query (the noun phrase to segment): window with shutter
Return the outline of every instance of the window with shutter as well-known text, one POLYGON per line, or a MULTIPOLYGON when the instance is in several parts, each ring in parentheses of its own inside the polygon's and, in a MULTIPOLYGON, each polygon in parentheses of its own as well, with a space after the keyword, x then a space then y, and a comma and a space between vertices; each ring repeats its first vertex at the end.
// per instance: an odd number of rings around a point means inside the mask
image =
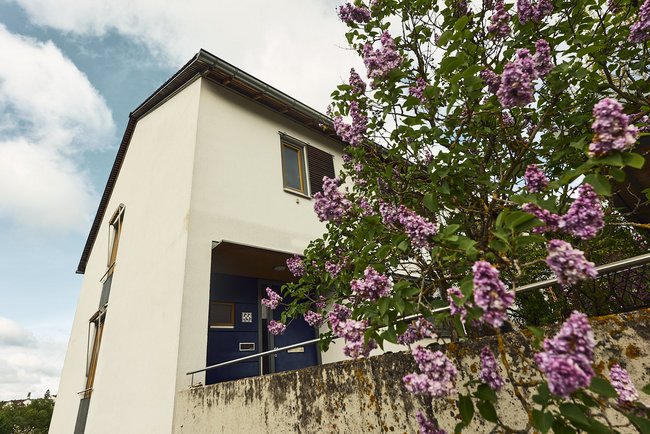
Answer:
POLYGON ((281 133, 282 170, 283 172, 283 185, 286 191, 299 193, 306 196, 312 196, 318 192, 322 192, 323 177, 334 178, 335 174, 333 159, 333 155, 313 146, 293 138, 285 134, 281 133))

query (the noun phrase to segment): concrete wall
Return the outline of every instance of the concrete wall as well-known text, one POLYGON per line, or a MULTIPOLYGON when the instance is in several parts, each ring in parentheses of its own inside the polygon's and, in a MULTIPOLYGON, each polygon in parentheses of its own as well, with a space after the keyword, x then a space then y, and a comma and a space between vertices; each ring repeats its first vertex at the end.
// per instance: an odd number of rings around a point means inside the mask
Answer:
POLYGON ((78 392, 84 389, 88 327, 88 320, 98 308, 102 284, 100 280, 107 270, 109 220, 121 202, 125 205, 125 212, 93 392, 86 427, 86 433, 162 433, 171 431, 176 383, 178 345, 184 277, 196 129, 201 85, 197 80, 167 102, 139 120, 87 266, 67 353, 50 432, 68 434, 73 432, 80 398, 78 392))
MULTIPOLYGON (((411 356, 405 353, 394 353, 374 357, 364 360, 342 362, 285 373, 276 374, 184 390, 178 393, 174 433, 245 433, 249 434, 310 433, 414 433, 418 431, 415 416, 417 409, 423 409, 431 416, 435 415, 441 427, 452 433, 457 420, 457 412, 453 400, 439 399, 434 401, 408 393, 402 385, 401 378, 416 368, 411 356)), ((592 318, 591 323, 596 336, 596 371, 606 373, 613 363, 620 362, 625 365, 638 388, 650 382, 650 310, 646 309, 634 313, 592 318)), ((459 385, 477 378, 480 367, 478 354, 483 346, 488 345, 496 352, 495 338, 484 338, 457 344, 450 344, 443 350, 463 372, 458 381, 459 385)), ((521 335, 511 332, 503 337, 511 350, 509 356, 516 378, 535 379, 535 373, 530 367, 533 352, 521 335)), ((499 394, 498 412, 512 428, 523 429, 527 420, 508 383, 499 394)), ((475 418, 473 424, 464 432, 489 432, 491 428, 475 418)), ((557 331, 555 327, 547 331, 547 336, 557 331)), ((644 395, 642 399, 649 405, 648 396, 644 395)))

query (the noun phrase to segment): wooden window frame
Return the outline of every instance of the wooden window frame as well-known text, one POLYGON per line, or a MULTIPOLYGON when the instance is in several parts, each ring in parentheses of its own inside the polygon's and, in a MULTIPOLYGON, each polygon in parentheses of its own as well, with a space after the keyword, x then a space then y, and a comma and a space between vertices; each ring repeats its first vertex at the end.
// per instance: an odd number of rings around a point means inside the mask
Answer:
POLYGON ((114 267, 116 260, 120 237, 123 225, 124 213, 125 207, 121 203, 109 221, 108 244, 108 258, 107 265, 110 272, 114 267))
POLYGON ((286 135, 281 141, 282 177, 283 175, 283 188, 287 191, 300 194, 309 197, 308 175, 307 171, 306 146, 302 144, 296 143, 292 140, 287 140, 286 135), (292 149, 298 152, 298 162, 301 188, 297 189, 287 185, 285 153, 284 154, 285 147, 292 149))
POLYGON ((214 323, 210 322, 210 316, 209 319, 209 329, 234 329, 236 320, 235 315, 235 303, 214 301, 210 301, 210 309, 214 304, 223 305, 229 305, 231 313, 230 314, 231 321, 227 323, 214 323))
POLYGON ((106 312, 105 310, 99 310, 89 321, 89 328, 87 348, 86 381, 83 393, 83 398, 90 398, 92 394, 93 389, 102 337, 104 328, 106 312), (94 331, 91 344, 91 330, 94 331))

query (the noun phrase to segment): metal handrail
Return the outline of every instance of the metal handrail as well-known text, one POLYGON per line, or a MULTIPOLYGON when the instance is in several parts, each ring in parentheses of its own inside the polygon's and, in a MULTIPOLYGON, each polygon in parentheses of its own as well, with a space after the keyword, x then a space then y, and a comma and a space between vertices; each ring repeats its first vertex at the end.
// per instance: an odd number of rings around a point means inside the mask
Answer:
MULTIPOLYGON (((320 342, 320 337, 309 340, 274 349, 211 365, 204 368, 193 371, 187 372, 186 375, 192 375, 191 382, 193 386, 193 376, 198 373, 241 362, 274 354, 294 348, 314 344, 320 342)), ((630 269, 634 267, 650 263, 650 252, 642 255, 613 262, 608 264, 605 264, 595 267, 599 274, 605 274, 625 269, 630 269)), ((513 290, 516 293, 520 293, 543 288, 559 283, 558 279, 554 278, 518 287, 513 290)), ((420 318, 423 314, 414 314, 397 319, 397 321, 406 321, 420 318)), ((448 305, 440 308, 433 309, 430 314, 440 313, 450 309, 448 305)), ((341 339, 338 337, 334 337, 333 340, 341 339)))

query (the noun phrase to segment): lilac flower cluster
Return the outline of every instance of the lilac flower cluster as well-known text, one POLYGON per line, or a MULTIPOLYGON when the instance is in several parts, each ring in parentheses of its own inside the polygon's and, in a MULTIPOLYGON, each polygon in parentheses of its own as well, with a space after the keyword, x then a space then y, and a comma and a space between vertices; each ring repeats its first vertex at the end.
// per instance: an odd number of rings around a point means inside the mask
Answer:
POLYGON ((595 105, 593 109, 594 122, 592 125, 595 134, 589 147, 589 156, 600 156, 608 154, 614 151, 620 151, 628 149, 632 147, 638 138, 638 129, 634 126, 629 124, 629 117, 624 113, 622 104, 611 98, 604 98, 595 105))
POLYGON ((362 52, 364 63, 367 69, 369 78, 373 79, 386 76, 391 70, 397 67, 401 64, 403 59, 397 50, 395 43, 393 39, 388 32, 384 32, 380 39, 382 49, 373 49, 372 44, 368 43, 364 46, 362 52))
POLYGON ((329 273, 332 278, 334 278, 339 274, 343 267, 343 263, 337 263, 329 261, 325 261, 325 270, 329 273))
POLYGON ((559 229, 582 239, 588 239, 594 237, 604 226, 602 205, 592 186, 585 183, 579 188, 578 197, 571 205, 567 213, 560 218, 558 225, 559 229))
POLYGON ((401 225, 404 231, 411 240, 411 244, 415 247, 430 247, 430 237, 438 233, 438 228, 436 224, 419 215, 415 212, 402 205, 395 207, 385 202, 381 202, 379 207, 383 222, 388 226, 394 226, 401 225))
POLYGON ((539 39, 535 45, 535 54, 533 57, 535 65, 535 70, 539 77, 543 77, 547 75, 555 66, 552 58, 550 45, 547 41, 543 39, 539 39))
POLYGON ((275 292, 269 287, 267 287, 266 292, 269 298, 263 298, 261 301, 262 304, 267 307, 273 310, 277 308, 279 304, 283 299, 280 295, 275 292))
POLYGON ((350 24, 354 22, 361 23, 367 23, 370 19, 370 10, 365 7, 358 7, 349 3, 347 3, 339 7, 338 14, 341 20, 346 23, 350 24))
POLYGON ((357 94, 361 94, 365 92, 366 88, 366 84, 356 72, 353 67, 350 71, 349 83, 352 88, 352 92, 357 94))
POLYGON ((409 345, 419 340, 426 338, 432 338, 436 335, 433 331, 433 326, 430 322, 423 318, 418 318, 417 320, 413 321, 408 325, 407 330, 403 334, 399 335, 397 339, 398 343, 405 345, 409 345))
POLYGON ((548 255, 546 259, 547 264, 557 277, 560 284, 564 286, 569 286, 574 284, 581 280, 597 277, 598 273, 593 263, 586 260, 583 252, 572 247, 570 243, 560 240, 555 239, 550 241, 548 248, 548 255))
POLYGON ((533 87, 532 82, 536 78, 535 65, 532 57, 527 49, 519 49, 517 52, 517 58, 514 62, 510 62, 505 65, 497 95, 501 104, 505 107, 522 107, 533 101, 533 87))
POLYGON ((421 373, 411 373, 403 377, 403 381, 407 390, 413 393, 420 394, 427 394, 433 397, 444 397, 454 392, 457 370, 454 365, 442 352, 438 351, 433 352, 418 345, 412 351, 413 357, 417 364, 421 373))
POLYGON ((409 88, 409 94, 417 98, 422 102, 426 102, 426 98, 424 92, 427 86, 427 82, 422 77, 418 77, 414 85, 409 88))
POLYGON ((555 336, 551 339, 545 339, 543 346, 544 351, 535 354, 535 361, 547 378, 550 391, 554 394, 565 398, 578 389, 588 387, 594 374, 592 365, 593 357, 593 351, 595 344, 594 336, 587 318, 583 313, 574 311, 555 336))
POLYGON ((351 285, 352 293, 360 300, 374 301, 379 298, 388 296, 392 290, 393 286, 392 280, 387 276, 381 274, 369 265, 365 270, 363 279, 352 280, 350 284, 351 285))
POLYGON ((551 0, 540 0, 535 4, 531 3, 531 0, 517 0, 517 11, 520 23, 524 24, 530 21, 537 23, 541 22, 546 17, 550 15, 553 11, 553 5, 551 0))
POLYGON ((327 313, 328 320, 331 326, 333 333, 338 336, 341 336, 342 332, 342 328, 345 322, 346 321, 351 318, 352 313, 351 309, 343 305, 335 303, 333 306, 331 311, 327 313))
POLYGON ((374 213, 373 209, 369 202, 367 198, 363 197, 359 199, 359 201, 358 205, 362 212, 362 215, 367 217, 368 216, 373 215, 374 213))
POLYGON ((480 380, 494 390, 497 391, 501 389, 505 383, 499 372, 500 371, 499 366, 494 355, 488 346, 482 348, 480 355, 481 365, 480 376, 480 380))
POLYGON ((313 327, 319 327, 323 324, 324 320, 324 318, 322 314, 311 311, 309 311, 304 314, 304 319, 307 324, 313 327))
POLYGON ((469 12, 467 0, 455 0, 453 4, 454 12, 454 16, 455 18, 459 18, 461 17, 469 14, 469 12))
POLYGON ((487 84, 489 92, 496 94, 500 88, 501 82, 501 76, 489 69, 485 69, 480 72, 480 78, 487 84))
POLYGON ((327 306, 327 301, 325 297, 321 295, 316 302, 313 303, 315 308, 320 309, 325 309, 327 306))
POLYGON ((299 277, 305 274, 305 266, 303 262, 301 257, 295 255, 285 261, 289 270, 295 277, 299 277))
POLYGON ((364 134, 367 128, 367 117, 361 111, 357 102, 353 100, 350 104, 349 113, 352 121, 351 124, 346 124, 341 116, 334 117, 333 124, 336 133, 342 140, 354 146, 358 145, 362 142, 364 134))
POLYGON ((438 428, 437 424, 427 418, 422 412, 418 410, 416 414, 416 420, 418 424, 419 428, 420 434, 447 434, 445 430, 438 428))
POLYGON ((515 120, 511 114, 507 111, 503 111, 502 114, 502 119, 504 126, 509 127, 514 125, 515 124, 515 120))
POLYGON ((629 41, 635 43, 642 43, 650 39, 650 0, 646 0, 640 8, 637 21, 633 23, 630 29, 629 41))
POLYGON ((504 283, 500 280, 498 270, 486 261, 476 261, 473 267, 474 303, 485 312, 480 320, 494 327, 500 327, 507 318, 507 310, 512 304, 514 300, 514 293, 506 287, 504 283))
POLYGON ((510 29, 509 24, 511 18, 505 8, 504 1, 502 0, 497 0, 493 12, 488 28, 488 32, 495 35, 498 38, 503 38, 507 37, 510 33, 510 29))
POLYGON ((451 286, 447 291, 447 296, 449 304, 450 310, 450 315, 455 315, 460 314, 462 321, 465 321, 466 317, 468 313, 464 305, 460 305, 456 302, 452 296, 454 296, 463 302, 465 298, 461 290, 456 286, 451 286))
POLYGON ((535 164, 531 164, 527 166, 524 176, 525 181, 527 190, 532 193, 538 193, 545 189, 549 182, 549 179, 545 175, 543 171, 535 164))
POLYGON ((286 330, 286 325, 280 322, 276 322, 275 320, 271 320, 268 324, 267 328, 270 333, 275 336, 283 334, 286 330))
POLYGON ((544 226, 532 229, 536 233, 561 230, 565 232, 583 239, 588 239, 594 237, 604 226, 602 205, 597 195, 590 184, 583 184, 578 191, 578 196, 571 205, 566 214, 560 216, 531 203, 523 205, 522 210, 533 215, 544 223, 544 226))
POLYGON ((621 404, 629 403, 637 401, 640 398, 637 390, 630 378, 628 372, 618 364, 611 366, 610 375, 611 384, 619 395, 617 401, 621 404))
POLYGON ((375 341, 371 339, 366 342, 365 343, 364 334, 368 326, 367 320, 356 320, 348 319, 341 325, 339 336, 345 338, 345 343, 343 351, 346 356, 352 358, 364 358, 368 357, 371 350, 377 348, 377 345, 375 341))
POLYGON ((336 223, 340 223, 343 217, 351 207, 351 203, 338 188, 341 182, 339 178, 333 178, 323 177, 323 191, 317 193, 313 196, 314 200, 314 209, 320 221, 330 221, 336 223))

